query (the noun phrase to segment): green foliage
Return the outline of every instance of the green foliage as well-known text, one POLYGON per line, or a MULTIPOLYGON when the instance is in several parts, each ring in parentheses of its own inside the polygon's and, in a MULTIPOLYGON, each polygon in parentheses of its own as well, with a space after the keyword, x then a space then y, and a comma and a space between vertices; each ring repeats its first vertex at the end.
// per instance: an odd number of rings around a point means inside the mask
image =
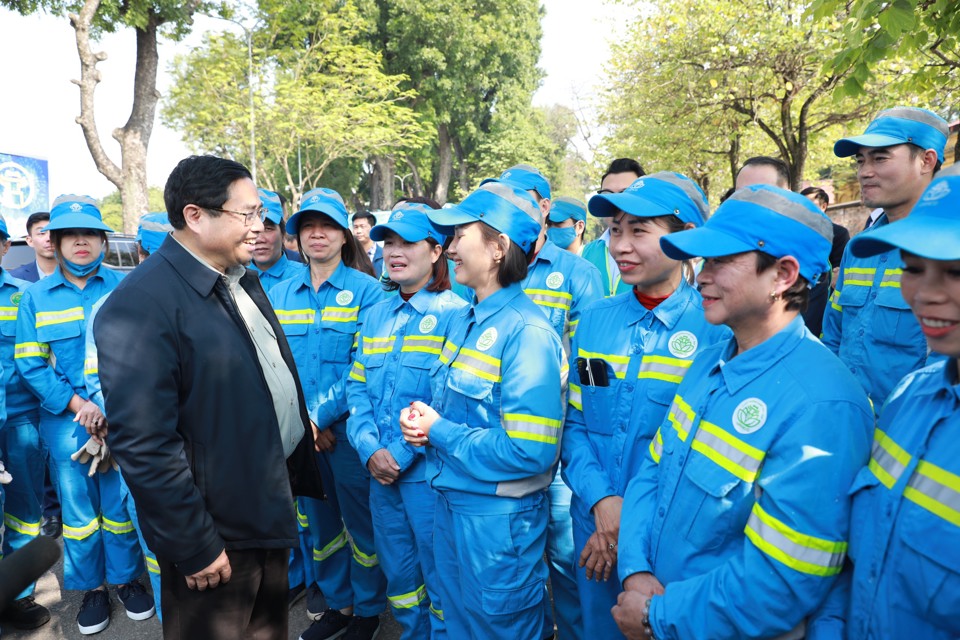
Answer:
MULTIPOLYGON (((119 232, 123 229, 123 210, 120 191, 116 191, 103 198, 100 202, 100 208, 104 223, 119 232)), ((166 211, 163 196, 163 189, 158 187, 150 187, 148 191, 149 212, 166 211)))

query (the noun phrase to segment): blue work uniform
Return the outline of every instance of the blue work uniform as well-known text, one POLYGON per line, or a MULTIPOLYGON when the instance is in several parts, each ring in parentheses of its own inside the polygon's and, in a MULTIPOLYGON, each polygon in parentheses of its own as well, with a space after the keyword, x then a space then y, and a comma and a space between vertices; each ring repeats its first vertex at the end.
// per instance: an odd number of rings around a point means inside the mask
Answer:
POLYGON ((652 572, 666 588, 666 593, 651 600, 648 618, 656 638, 771 638, 801 627, 823 602, 843 567, 849 537, 850 485, 868 458, 874 417, 863 391, 848 370, 806 328, 798 316, 783 329, 760 344, 739 354, 734 338, 704 350, 687 372, 653 441, 638 475, 629 483, 624 500, 618 559, 620 580, 639 572, 652 572))
POLYGON ((288 259, 286 255, 281 253, 280 258, 272 266, 265 270, 261 270, 254 261, 250 263, 250 268, 255 271, 260 279, 261 285, 265 292, 269 293, 271 289, 281 282, 298 277, 302 277, 304 270, 307 268, 305 264, 288 259))
MULTIPOLYGON (((849 368, 862 385, 873 404, 875 410, 879 410, 888 395, 901 378, 927 364, 928 349, 918 321, 900 294, 901 261, 899 248, 867 258, 855 258, 848 246, 843 255, 836 287, 825 310, 822 340, 849 368)), ((879 229, 889 223, 884 213, 874 226, 879 229)))
POLYGON ((369 501, 370 476, 348 441, 346 431, 347 404, 345 387, 360 326, 360 311, 382 299, 382 289, 376 280, 341 263, 317 291, 313 288, 309 268, 303 270, 301 277, 281 282, 268 295, 287 338, 296 363, 310 419, 322 430, 330 427, 336 439, 334 450, 318 455, 328 501, 298 497, 300 513, 306 514, 313 548, 314 576, 330 607, 337 609, 355 606, 354 615, 366 617, 379 615, 386 608, 386 583, 375 549, 369 501))
MULTIPOLYGON (((602 237, 586 244, 580 256, 595 266, 601 274, 604 296, 608 297, 628 292, 632 289, 632 285, 623 282, 619 270, 610 255, 608 242, 602 237)), ((605 232, 607 239, 609 234, 605 232)))
POLYGON ((960 637, 960 437, 960 397, 955 360, 939 362, 907 376, 895 390, 881 412, 868 468, 862 469, 851 492, 853 496, 850 555, 855 565, 846 637, 853 639, 913 637, 928 640, 946 640, 960 637))
MULTIPOLYGON (((651 310, 644 309, 633 292, 606 298, 589 306, 583 314, 574 343, 575 355, 585 363, 598 361, 606 373, 606 382, 590 378, 590 371, 577 369, 571 373, 566 420, 561 454, 564 475, 574 494, 571 507, 577 558, 596 529, 592 509, 604 497, 624 495, 628 482, 638 473, 650 442, 663 419, 681 381, 696 357, 707 347, 730 336, 729 328, 709 324, 704 317, 701 295, 683 279, 680 285, 667 299, 651 310)), ((577 571, 578 589, 585 627, 601 638, 622 638, 610 612, 620 591, 617 580, 603 581, 588 580, 584 568, 577 571)))
POLYGON ((387 487, 371 478, 370 498, 377 554, 388 583, 388 599, 405 638, 446 638, 441 600, 437 591, 433 541, 433 527, 436 493, 426 485, 424 449, 409 445, 402 436, 398 420, 401 410, 418 400, 431 405, 430 369, 439 357, 451 319, 467 304, 451 291, 432 292, 421 288, 408 302, 398 295, 370 307, 363 315, 360 342, 347 384, 347 395, 350 414, 347 424, 348 436, 365 469, 371 456, 380 449, 387 450, 400 468, 400 477, 387 487))
POLYGON ((426 475, 430 486, 440 494, 436 507, 434 548, 445 621, 449 636, 457 639, 542 638, 546 572, 543 560, 548 516, 545 492, 553 477, 561 438, 562 412, 560 370, 563 357, 559 337, 518 284, 513 284, 462 310, 453 321, 439 361, 431 369, 433 407, 441 415, 430 428, 426 475))
MULTIPOLYGON (((135 502, 123 477, 119 471, 119 493, 123 508, 126 512, 136 532, 147 570, 153 595, 155 610, 158 619, 162 620, 162 612, 160 604, 161 585, 159 564, 155 555, 148 547, 142 533, 138 520, 135 502)), ((93 328, 95 319, 100 309, 109 296, 109 292, 92 307, 85 331, 85 349, 84 380, 89 400, 97 404, 109 424, 106 412, 98 368, 98 351, 95 340, 93 328)))
MULTIPOLYGON (((2 556, 7 556, 23 546, 39 535, 41 524, 41 508, 45 463, 39 440, 39 402, 24 384, 14 365, 17 313, 23 292, 31 283, 13 277, 5 268, 0 274, 0 359, 2 363, 3 391, 6 419, 0 428, 0 457, 13 479, 10 484, 0 486, 0 510, 3 514, 4 533, 3 538, 2 556)), ((18 598, 33 594, 34 585, 30 585, 18 598)))
MULTIPOLYGON (((585 260, 561 248, 547 239, 528 269, 528 274, 522 283, 523 290, 542 310, 561 339, 567 363, 571 360, 572 343, 582 312, 590 303, 604 296, 599 272, 585 260)), ((583 636, 583 624, 577 587, 575 545, 570 509, 572 494, 562 477, 557 473, 549 488, 550 516, 547 539, 547 554, 557 627, 561 637, 577 640, 583 636)), ((544 637, 548 637, 554 630, 548 602, 546 608, 544 637)))
POLYGON ((70 458, 90 437, 67 407, 73 395, 88 398, 84 379, 85 329, 93 305, 116 287, 122 277, 120 273, 102 266, 87 279, 83 290, 66 280, 58 267, 52 275, 29 286, 22 297, 17 319, 15 364, 26 385, 40 401, 40 440, 49 452, 62 506, 64 549, 64 588, 72 590, 92 590, 107 582, 123 585, 137 578, 143 571, 143 562, 132 523, 122 504, 119 475, 114 470, 88 477, 89 466, 79 464, 70 458))

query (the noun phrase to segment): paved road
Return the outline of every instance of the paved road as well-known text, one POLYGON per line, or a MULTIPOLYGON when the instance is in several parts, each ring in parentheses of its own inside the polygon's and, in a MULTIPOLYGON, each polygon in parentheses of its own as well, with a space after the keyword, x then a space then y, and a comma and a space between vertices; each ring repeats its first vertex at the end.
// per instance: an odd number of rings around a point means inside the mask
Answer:
MULTIPOLYGON (((92 636, 84 636, 80 634, 75 621, 76 614, 82 601, 83 592, 61 591, 63 571, 61 561, 39 580, 35 596, 38 602, 51 610, 51 621, 41 628, 31 631, 18 631, 4 627, 2 635, 3 640, 78 640, 82 638, 94 638, 98 640, 162 640, 161 625, 156 617, 138 622, 129 619, 116 596, 115 591, 111 590, 112 613, 110 625, 103 631, 92 636)), ((290 610, 289 639, 294 640, 308 627, 310 622, 306 615, 306 599, 302 599, 290 610)), ((399 640, 400 628, 388 612, 381 616, 381 632, 377 640, 399 640)), ((148 580, 145 574, 142 579, 144 585, 148 585, 148 580)))

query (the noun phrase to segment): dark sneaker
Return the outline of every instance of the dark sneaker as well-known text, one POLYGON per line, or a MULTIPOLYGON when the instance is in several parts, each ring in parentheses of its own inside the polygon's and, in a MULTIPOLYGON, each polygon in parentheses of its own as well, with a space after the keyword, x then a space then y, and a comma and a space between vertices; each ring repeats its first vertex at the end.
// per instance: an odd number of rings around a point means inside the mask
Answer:
POLYGON ((299 640, 333 640, 340 637, 345 633, 353 617, 342 614, 339 610, 328 608, 321 615, 307 630, 302 633, 299 640))
POLYGON ((379 617, 375 616, 369 617, 363 617, 354 615, 348 626, 346 632, 343 636, 343 640, 373 640, 378 637, 380 629, 380 624, 379 617))
POLYGON ((288 607, 291 607, 302 598, 306 595, 306 589, 303 583, 301 583, 289 589, 288 594, 288 607))
POLYGON ((12 602, 3 610, 3 614, 0 618, 0 622, 13 628, 25 630, 38 628, 50 620, 50 613, 46 608, 36 603, 31 595, 12 602))
POLYGON ((41 532, 44 536, 56 539, 62 534, 62 524, 59 516, 53 515, 43 521, 41 529, 41 532))
POLYGON ((93 590, 85 593, 81 607, 77 617, 77 622, 81 635, 95 634, 103 630, 110 624, 110 605, 109 596, 106 590, 93 590))
POLYGON ((131 582, 117 587, 117 594, 127 612, 127 616, 131 619, 138 621, 148 619, 155 615, 155 609, 154 600, 147 592, 145 588, 137 579, 131 582))
POLYGON ((307 606, 307 617, 314 621, 318 620, 328 608, 325 598, 321 590, 315 582, 307 588, 306 598, 307 606))

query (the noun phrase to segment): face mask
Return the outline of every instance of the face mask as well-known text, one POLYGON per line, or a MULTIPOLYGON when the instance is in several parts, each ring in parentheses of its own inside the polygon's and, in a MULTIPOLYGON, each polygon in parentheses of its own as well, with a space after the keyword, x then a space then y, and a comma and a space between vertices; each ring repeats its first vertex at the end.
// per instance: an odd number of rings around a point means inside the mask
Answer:
POLYGON ((576 228, 573 226, 569 227, 551 227, 547 229, 547 236, 550 241, 561 248, 565 249, 571 245, 576 238, 576 228))
POLYGON ((80 265, 64 259, 63 262, 68 271, 76 277, 84 277, 89 275, 95 271, 101 264, 104 258, 104 253, 102 252, 92 263, 85 265, 80 265))

